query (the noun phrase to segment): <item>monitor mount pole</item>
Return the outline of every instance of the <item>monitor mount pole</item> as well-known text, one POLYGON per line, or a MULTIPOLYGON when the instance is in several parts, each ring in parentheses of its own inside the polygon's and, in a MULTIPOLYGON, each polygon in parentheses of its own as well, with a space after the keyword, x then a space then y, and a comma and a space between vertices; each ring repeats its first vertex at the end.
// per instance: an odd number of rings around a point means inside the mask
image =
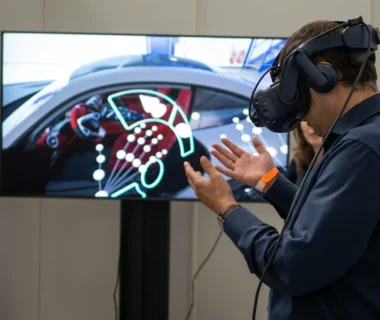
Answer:
POLYGON ((168 319, 169 267, 170 209, 170 201, 148 200, 121 200, 120 221, 121 221, 120 244, 120 288, 119 292, 120 320, 157 320, 168 319))

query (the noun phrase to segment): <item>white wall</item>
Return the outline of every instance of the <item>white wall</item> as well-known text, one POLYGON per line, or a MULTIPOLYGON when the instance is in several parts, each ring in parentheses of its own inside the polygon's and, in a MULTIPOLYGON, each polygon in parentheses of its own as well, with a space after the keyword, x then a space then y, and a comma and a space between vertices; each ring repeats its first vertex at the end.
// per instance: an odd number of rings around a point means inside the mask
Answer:
MULTIPOLYGON (((0 319, 8 320, 113 319, 112 293, 116 272, 116 262, 119 242, 119 203, 114 201, 17 199, 1 198, 0 206, 0 319)), ((323 0, 319 2, 302 0, 285 1, 265 0, 248 1, 244 0, 227 1, 217 0, 133 0, 129 1, 115 0, 104 1, 98 0, 0 0, 0 29, 93 32, 139 32, 185 34, 287 36, 302 24, 318 18, 343 19, 360 15, 373 23, 380 24, 378 0, 323 0)), ((193 319, 199 320, 220 319, 249 319, 257 280, 249 274, 243 258, 225 236, 197 282, 196 306, 193 319)), ((214 216, 200 204, 186 203, 172 203, 170 307, 170 320, 180 320, 184 318, 189 297, 190 275, 201 262, 215 239, 219 230, 214 216)), ((261 204, 248 206, 263 219, 279 227, 282 223, 269 205, 261 204)), ((264 288, 260 302, 260 319, 266 319, 267 292, 264 288)))

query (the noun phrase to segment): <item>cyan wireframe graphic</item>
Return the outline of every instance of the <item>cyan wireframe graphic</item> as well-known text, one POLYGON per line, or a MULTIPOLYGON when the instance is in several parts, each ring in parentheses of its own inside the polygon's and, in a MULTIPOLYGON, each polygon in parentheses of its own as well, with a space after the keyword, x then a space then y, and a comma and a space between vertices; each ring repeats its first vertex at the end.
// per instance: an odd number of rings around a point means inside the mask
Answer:
POLYGON ((106 159, 102 152, 104 148, 102 144, 95 146, 98 153, 97 160, 99 164, 99 168, 94 172, 93 177, 99 184, 99 191, 94 195, 97 197, 107 197, 116 198, 133 189, 143 198, 147 196, 142 187, 146 189, 152 189, 158 186, 164 175, 165 167, 161 158, 167 154, 168 150, 164 149, 156 152, 156 154, 151 156, 148 161, 144 164, 141 160, 147 153, 151 152, 152 145, 157 145, 159 141, 164 139, 163 135, 158 133, 158 125, 162 125, 166 126, 175 134, 179 147, 180 156, 184 158, 188 156, 194 152, 194 140, 189 121, 186 114, 180 106, 172 99, 166 95, 156 91, 144 89, 134 89, 114 93, 107 98, 109 104, 120 122, 128 134, 126 143, 123 149, 118 150, 116 154, 117 160, 108 179, 103 186, 101 181, 105 179, 105 171, 101 168, 106 159), (126 122, 118 108, 116 101, 121 97, 131 94, 138 94, 142 107, 147 114, 152 114, 152 118, 140 120, 130 124, 126 122), (158 164, 158 174, 154 181, 148 183, 146 177, 149 167, 154 164, 158 164), (159 98, 173 106, 169 116, 168 120, 160 119, 166 114, 167 106, 160 102, 159 98), (127 153, 126 150, 132 143, 136 144, 132 152, 127 153), (136 139, 136 135, 140 134, 144 131, 145 135, 136 139), (138 158, 135 156, 141 147, 142 151, 138 158), (135 182, 140 173, 140 182, 135 182), (147 143, 147 138, 150 138, 150 144, 147 143), (125 171, 128 164, 132 165, 125 171), (178 122, 178 115, 181 120, 178 122), (146 124, 150 124, 149 129, 146 124), (131 173, 134 168, 135 172, 131 173))

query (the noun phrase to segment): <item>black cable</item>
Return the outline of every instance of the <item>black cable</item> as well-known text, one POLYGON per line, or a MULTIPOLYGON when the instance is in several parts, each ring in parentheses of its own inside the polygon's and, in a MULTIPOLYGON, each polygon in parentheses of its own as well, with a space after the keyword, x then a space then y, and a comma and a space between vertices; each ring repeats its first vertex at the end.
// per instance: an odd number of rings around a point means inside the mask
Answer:
POLYGON ((121 249, 120 252, 118 256, 117 265, 117 274, 116 281, 113 294, 114 308, 115 316, 115 320, 120 320, 119 318, 118 299, 117 294, 120 281, 120 274, 121 270, 120 266, 121 260, 120 258, 121 254, 121 249))
POLYGON ((188 320, 191 315, 193 308, 194 304, 195 290, 195 281, 200 272, 206 264, 215 250, 223 233, 223 228, 218 235, 216 240, 208 254, 204 260, 198 268, 192 280, 191 302, 190 305, 187 315, 185 319, 186 320, 188 320))
MULTIPOLYGON (((363 25, 366 29, 369 37, 368 42, 367 53, 365 58, 361 65, 360 69, 354 83, 346 100, 340 112, 333 123, 325 136, 321 145, 314 157, 294 197, 288 214, 285 220, 284 225, 281 231, 278 239, 271 255, 268 261, 260 278, 260 281, 256 291, 253 310, 252 320, 256 320, 257 307, 260 290, 266 273, 270 265, 273 261, 278 249, 291 217, 296 203, 302 191, 306 181, 309 174, 313 168, 316 161, 320 153, 323 149, 325 143, 327 139, 330 134, 346 108, 348 103, 352 96, 354 92, 356 87, 360 80, 365 67, 367 62, 369 58, 374 52, 370 52, 371 46, 371 33, 369 27, 364 22, 363 25)), ((330 32, 342 26, 340 25, 328 31, 330 32)), ((324 32, 323 35, 327 34, 329 32, 324 32)), ((345 22, 343 25, 347 25, 345 22)))
MULTIPOLYGON (((123 242, 121 239, 119 247, 119 251, 117 259, 117 270, 116 281, 113 293, 114 310, 115 316, 115 320, 120 320, 119 309, 118 301, 119 303, 120 301, 120 295, 118 298, 118 291, 120 284, 121 270, 122 252, 122 248, 123 242)), ((123 225, 124 215, 122 211, 120 214, 120 236, 122 240, 123 225)), ((121 201, 120 205, 122 210, 123 203, 121 201)))

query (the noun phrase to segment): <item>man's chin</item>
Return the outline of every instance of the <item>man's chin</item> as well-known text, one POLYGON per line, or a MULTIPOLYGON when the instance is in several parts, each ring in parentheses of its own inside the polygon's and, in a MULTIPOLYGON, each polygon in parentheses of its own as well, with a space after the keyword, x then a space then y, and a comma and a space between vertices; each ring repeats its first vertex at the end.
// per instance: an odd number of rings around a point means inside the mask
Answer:
POLYGON ((313 125, 308 124, 309 126, 313 128, 314 134, 315 136, 320 137, 324 137, 325 133, 326 134, 325 130, 321 130, 318 128, 311 126, 313 125))

